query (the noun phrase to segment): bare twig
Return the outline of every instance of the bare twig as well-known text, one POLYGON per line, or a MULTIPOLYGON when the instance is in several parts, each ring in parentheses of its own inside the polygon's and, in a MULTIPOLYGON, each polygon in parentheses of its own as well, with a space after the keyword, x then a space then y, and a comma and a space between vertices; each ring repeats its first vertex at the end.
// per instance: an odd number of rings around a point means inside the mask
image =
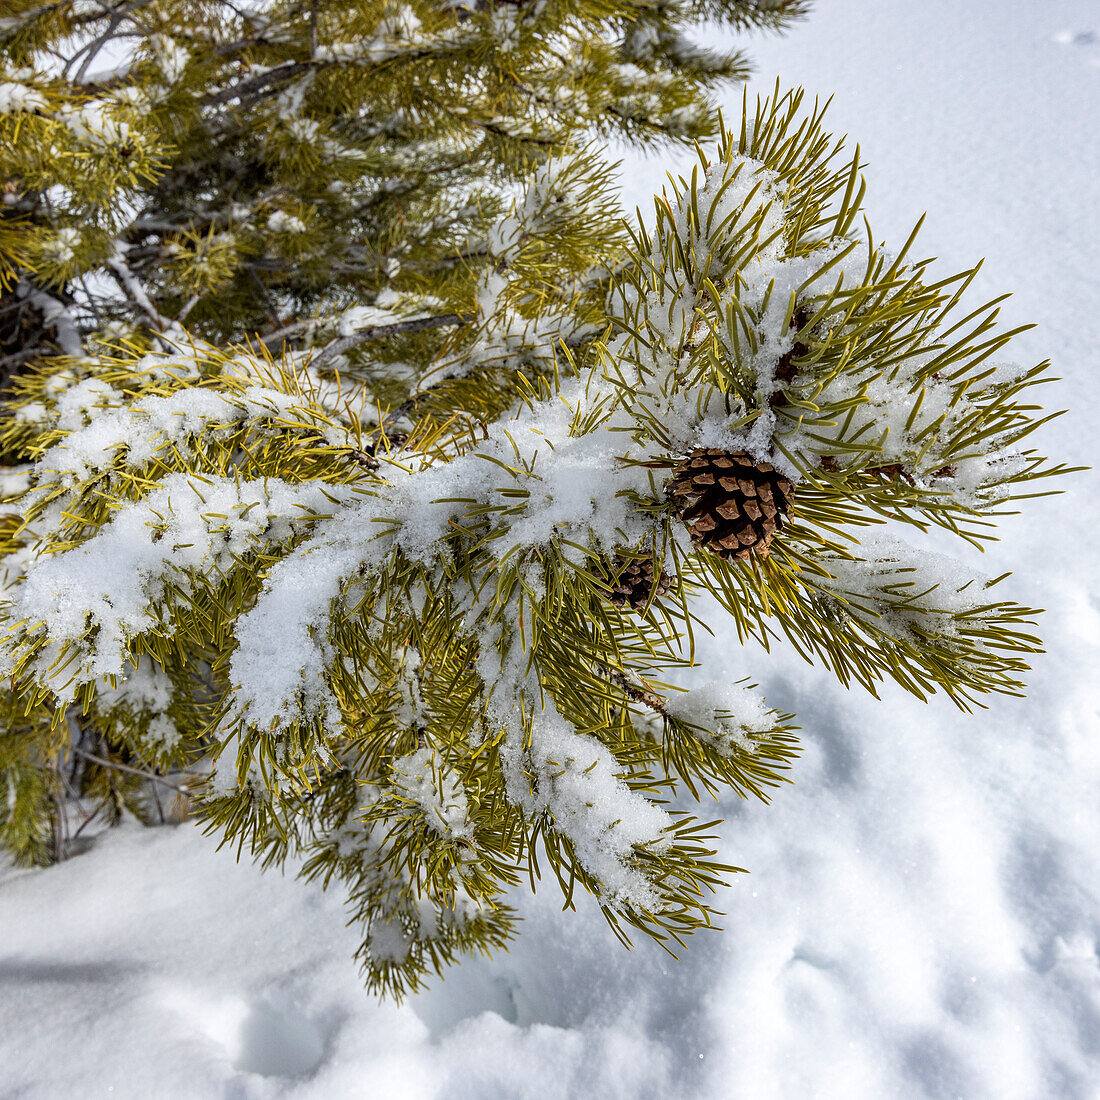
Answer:
POLYGON ((117 255, 107 261, 107 265, 126 297, 144 313, 153 326, 155 334, 166 350, 173 351, 173 346, 163 334, 172 329, 175 323, 165 318, 156 307, 121 256, 117 255))
POLYGON ((86 815, 84 820, 80 825, 72 838, 73 841, 79 838, 81 834, 87 826, 91 824, 110 800, 109 796, 98 804, 92 813, 86 815))
POLYGON ((350 349, 373 338, 412 333, 443 327, 463 325, 473 321, 475 315, 471 313, 452 313, 443 315, 416 318, 389 324, 367 326, 347 336, 336 340, 326 346, 312 361, 312 366, 319 366, 350 349))
POLYGON ((300 62, 286 61, 254 76, 240 81, 233 85, 205 95, 198 101, 201 106, 207 107, 220 105, 262 90, 273 84, 277 84, 308 71, 316 66, 316 62, 300 62))
POLYGON ((121 763, 108 760, 95 754, 79 748, 73 748, 74 753, 83 758, 108 768, 132 774, 170 788, 182 794, 190 794, 189 789, 146 770, 135 768, 121 763))
POLYGON ((182 324, 195 306, 202 298, 202 293, 195 293, 180 310, 175 319, 177 324, 182 324))
POLYGON ((607 672, 611 680, 619 686, 626 696, 634 702, 640 703, 667 719, 669 717, 666 707, 666 700, 660 696, 632 682, 624 672, 607 665, 602 665, 607 672))
POLYGON ((263 300, 265 308, 271 321, 277 326, 282 326, 283 323, 263 281, 259 277, 256 264, 249 264, 245 266, 250 277, 257 287, 263 300))
POLYGON ((54 862, 60 862, 64 859, 68 828, 68 823, 63 799, 60 793, 55 789, 52 796, 54 802, 55 812, 51 821, 51 838, 52 854, 54 862))
POLYGON ((123 20, 123 15, 116 12, 110 16, 107 29, 86 45, 71 58, 66 70, 83 54, 85 55, 73 80, 79 84, 83 81, 88 69, 103 47, 114 35, 116 30, 123 20))
POLYGON ((264 346, 269 348, 288 338, 307 331, 317 323, 312 320, 295 322, 282 326, 274 332, 264 337, 260 337, 260 343, 264 346))

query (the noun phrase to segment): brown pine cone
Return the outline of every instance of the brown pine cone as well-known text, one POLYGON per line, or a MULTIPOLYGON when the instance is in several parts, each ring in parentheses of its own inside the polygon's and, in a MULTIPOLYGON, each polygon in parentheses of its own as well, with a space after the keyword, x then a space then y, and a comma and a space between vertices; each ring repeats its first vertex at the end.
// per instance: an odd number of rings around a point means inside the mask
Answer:
POLYGON ((616 555, 611 564, 612 571, 610 601, 618 607, 628 606, 635 610, 641 610, 650 602, 651 593, 654 598, 665 595, 671 587, 671 577, 662 570, 659 578, 655 578, 654 564, 651 556, 637 557, 628 561, 622 556, 616 555))
POLYGON ((767 461, 757 461, 744 452, 728 452, 712 448, 697 448, 675 468, 666 486, 666 493, 675 505, 679 516, 687 526, 694 544, 726 559, 746 560, 753 554, 766 558, 775 532, 780 529, 794 499, 794 485, 767 461))

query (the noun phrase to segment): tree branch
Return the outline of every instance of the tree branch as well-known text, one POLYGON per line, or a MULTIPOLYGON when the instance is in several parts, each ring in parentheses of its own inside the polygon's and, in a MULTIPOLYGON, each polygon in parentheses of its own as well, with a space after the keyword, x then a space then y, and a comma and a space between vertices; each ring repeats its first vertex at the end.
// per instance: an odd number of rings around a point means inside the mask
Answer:
POLYGON ((443 315, 415 318, 389 324, 367 326, 345 337, 340 338, 327 345, 312 361, 311 366, 320 366, 339 355, 373 338, 414 333, 442 327, 456 326, 471 323, 476 316, 472 313, 452 313, 443 315))
POLYGON ((631 701, 642 704, 667 719, 669 716, 666 709, 666 699, 633 683, 622 671, 600 662, 612 681, 619 686, 624 693, 631 701))
POLYGON ((175 350, 163 334, 175 328, 182 332, 178 325, 161 314, 140 284, 124 260, 118 255, 107 261, 107 265, 127 298, 143 312, 153 325, 154 333, 164 346, 169 350, 175 350))
POLYGON ((74 754, 107 768, 132 774, 170 788, 184 794, 190 794, 189 789, 146 770, 135 768, 121 763, 108 760, 78 747, 72 749, 74 754))

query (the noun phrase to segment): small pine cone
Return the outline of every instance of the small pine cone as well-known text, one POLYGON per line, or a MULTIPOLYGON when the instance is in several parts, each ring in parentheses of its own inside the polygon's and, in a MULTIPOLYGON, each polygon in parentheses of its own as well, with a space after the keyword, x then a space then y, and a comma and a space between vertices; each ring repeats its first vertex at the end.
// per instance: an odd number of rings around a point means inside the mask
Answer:
POLYGON ((617 574, 617 580, 612 580, 613 586, 608 598, 618 607, 628 606, 636 611, 644 608, 650 600, 651 594, 655 598, 665 595, 671 587, 671 577, 662 570, 659 578, 655 578, 653 558, 648 555, 628 561, 618 554, 611 563, 613 577, 617 574))
POLYGON ((728 452, 711 448, 697 448, 675 468, 665 489, 683 522, 687 525, 694 545, 727 559, 746 560, 753 554, 766 558, 775 532, 780 529, 794 499, 794 485, 766 461, 756 461, 745 452, 728 452))

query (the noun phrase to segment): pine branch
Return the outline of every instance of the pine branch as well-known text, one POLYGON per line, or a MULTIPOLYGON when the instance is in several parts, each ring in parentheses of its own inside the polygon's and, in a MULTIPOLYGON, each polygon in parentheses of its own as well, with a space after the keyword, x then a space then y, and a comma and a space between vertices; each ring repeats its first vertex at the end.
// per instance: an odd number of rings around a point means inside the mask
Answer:
POLYGON ((694 661, 694 625, 771 645, 784 638, 847 685, 894 680, 921 699, 939 691, 966 708, 990 693, 1017 694, 1038 641, 1033 610, 993 594, 996 584, 874 528, 989 538, 997 515, 1063 470, 1030 448, 1046 418, 1032 396, 1048 369, 1004 367, 995 307, 966 305, 974 270, 947 279, 862 235, 862 170, 797 93, 745 102, 739 128, 717 136, 709 98, 737 73, 738 56, 692 45, 703 20, 774 28, 803 7, 789 0, 735 3, 394 5, 385 0, 247 11, 227 3, 212 22, 187 0, 137 0, 18 28, 20 69, 4 76, 0 132, 15 202, 0 219, 2 269, 27 285, 5 294, 0 365, 16 368, 0 413, 0 448, 34 462, 4 476, 0 522, 1 668, 0 843, 26 863, 65 853, 64 776, 51 765, 70 751, 110 822, 126 802, 150 816, 160 786, 194 797, 207 828, 268 866, 298 853, 305 874, 345 891, 363 938, 359 955, 370 987, 399 996, 468 953, 502 948, 516 930, 504 895, 547 864, 570 908, 589 890, 621 939, 632 927, 664 944, 715 923, 709 896, 734 872, 670 794, 769 796, 797 755, 791 716, 770 709, 747 682, 674 685, 694 661), (658 198, 650 226, 624 227, 607 164, 586 143, 593 129, 639 143, 699 139, 699 165, 658 198), (95 722, 89 749, 59 727, 59 702, 95 722), (117 48, 124 60, 106 83, 87 84, 92 57, 117 48))

